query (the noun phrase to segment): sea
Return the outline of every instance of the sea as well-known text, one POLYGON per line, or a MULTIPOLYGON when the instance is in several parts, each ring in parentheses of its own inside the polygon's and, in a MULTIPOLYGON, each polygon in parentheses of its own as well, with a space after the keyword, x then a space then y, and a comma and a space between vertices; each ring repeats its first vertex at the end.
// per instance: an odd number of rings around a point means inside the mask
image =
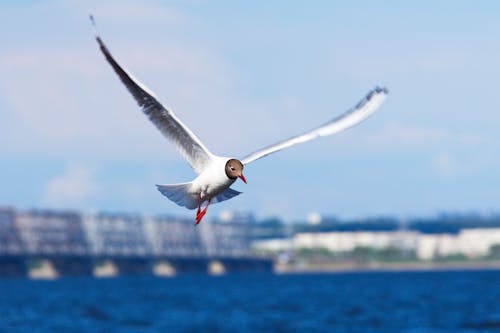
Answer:
POLYGON ((196 332, 500 332, 500 271, 488 270, 463 271, 395 272, 362 272, 311 274, 236 273, 220 276, 212 276, 201 274, 187 274, 169 278, 158 278, 150 276, 119 277, 106 279, 83 277, 64 278, 52 281, 37 281, 25 279, 0 279, 0 332, 12 333, 23 332, 196 332))

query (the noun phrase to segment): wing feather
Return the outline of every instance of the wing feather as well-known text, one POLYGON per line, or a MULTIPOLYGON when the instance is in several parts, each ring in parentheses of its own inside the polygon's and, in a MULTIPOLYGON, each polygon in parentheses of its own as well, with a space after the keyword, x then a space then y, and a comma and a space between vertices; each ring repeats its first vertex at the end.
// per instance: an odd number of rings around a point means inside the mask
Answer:
POLYGON ((192 167, 198 174, 202 172, 207 165, 211 162, 213 155, 202 143, 198 137, 185 125, 178 119, 176 115, 159 101, 155 94, 142 84, 131 74, 124 69, 113 57, 98 34, 96 32, 96 39, 104 56, 138 104, 141 108, 144 114, 148 116, 149 120, 158 128, 163 135, 174 143, 180 152, 187 160, 192 167))
POLYGON ((331 135, 347 129, 361 122, 374 113, 383 102, 389 91, 385 88, 376 87, 376 88, 372 90, 356 105, 341 115, 314 129, 299 135, 279 142, 254 152, 248 155, 241 160, 244 165, 268 155, 297 144, 309 141, 318 137, 331 135))
POLYGON ((211 203, 218 203, 223 201, 228 200, 242 193, 231 188, 227 188, 226 190, 215 197, 213 198, 212 199, 211 203))

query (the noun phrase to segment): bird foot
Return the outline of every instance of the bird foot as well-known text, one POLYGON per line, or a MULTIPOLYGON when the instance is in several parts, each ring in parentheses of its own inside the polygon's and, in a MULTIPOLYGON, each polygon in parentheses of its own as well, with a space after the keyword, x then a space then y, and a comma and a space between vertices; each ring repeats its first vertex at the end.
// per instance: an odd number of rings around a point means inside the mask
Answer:
POLYGON ((206 206, 203 210, 200 210, 201 202, 201 197, 200 199, 200 203, 198 207, 197 216, 196 214, 195 224, 197 225, 199 224, 206 213, 209 205, 210 203, 210 199, 208 202, 206 206))
POLYGON ((200 223, 206 212, 206 209, 204 209, 204 210, 200 212, 197 214, 195 224, 198 225, 200 223))

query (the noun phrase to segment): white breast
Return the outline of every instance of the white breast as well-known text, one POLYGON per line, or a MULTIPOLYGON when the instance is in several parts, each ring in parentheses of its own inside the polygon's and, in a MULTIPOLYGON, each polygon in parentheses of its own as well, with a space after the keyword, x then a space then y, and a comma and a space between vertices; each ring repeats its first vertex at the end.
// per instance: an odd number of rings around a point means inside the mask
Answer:
POLYGON ((202 198, 206 200, 210 198, 214 197, 221 193, 234 183, 236 179, 231 179, 227 177, 225 170, 225 166, 227 162, 230 158, 220 157, 215 157, 210 165, 193 181, 193 184, 191 190, 194 195, 200 193, 202 198))

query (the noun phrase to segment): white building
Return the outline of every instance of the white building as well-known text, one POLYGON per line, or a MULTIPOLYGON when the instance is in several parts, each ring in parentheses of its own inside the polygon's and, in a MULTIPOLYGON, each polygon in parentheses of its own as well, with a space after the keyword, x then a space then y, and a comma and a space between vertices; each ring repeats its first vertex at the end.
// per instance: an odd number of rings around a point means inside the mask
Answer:
POLYGON ((26 253, 49 254, 84 254, 88 252, 88 244, 83 231, 82 218, 78 212, 69 211, 34 210, 33 211, 19 212, 15 213, 15 227, 25 246, 26 253))
POLYGON ((380 232, 338 232, 316 233, 299 233, 290 239, 276 239, 254 242, 253 249, 264 251, 287 251, 293 249, 297 250, 302 248, 315 249, 323 248, 333 252, 349 252, 358 247, 368 247, 378 249, 393 247, 401 249, 414 251, 417 257, 422 260, 429 260, 439 257, 446 257, 452 255, 463 255, 469 258, 474 258, 487 255, 492 247, 500 244, 500 228, 479 228, 475 229, 463 229, 457 235, 451 234, 424 234, 412 231, 380 232))
POLYGON ((84 229, 93 254, 106 255, 139 255, 141 256, 151 254, 152 251, 150 242, 145 233, 144 220, 141 215, 131 214, 115 214, 102 213, 94 215, 89 215, 84 218, 84 229))
POLYGON ((244 223, 230 222, 232 223, 222 222, 213 222, 200 224, 198 227, 204 248, 205 254, 209 256, 237 257, 248 256, 250 244, 248 234, 248 224, 244 223))
POLYGON ((339 232, 317 233, 297 233, 293 239, 293 245, 295 249, 306 248, 322 248, 327 249, 333 252, 348 252, 353 250, 358 247, 367 247, 381 249, 391 247, 397 247, 407 249, 413 249, 417 232, 402 231, 394 232, 370 232, 365 231, 361 232, 339 232))
POLYGON ((204 248, 197 228, 192 220, 188 220, 165 216, 160 217, 148 218, 145 225, 147 235, 151 242, 154 255, 180 257, 193 256, 200 256, 204 254, 204 248))
POLYGON ((0 255, 9 254, 16 254, 21 253, 24 249, 24 245, 18 232, 15 225, 15 219, 16 215, 14 209, 5 207, 0 207, 0 255))
POLYGON ((459 233, 458 238, 459 248, 469 257, 475 257, 480 256, 487 255, 492 247, 496 245, 500 244, 500 228, 478 228, 476 229, 464 229, 459 233))

